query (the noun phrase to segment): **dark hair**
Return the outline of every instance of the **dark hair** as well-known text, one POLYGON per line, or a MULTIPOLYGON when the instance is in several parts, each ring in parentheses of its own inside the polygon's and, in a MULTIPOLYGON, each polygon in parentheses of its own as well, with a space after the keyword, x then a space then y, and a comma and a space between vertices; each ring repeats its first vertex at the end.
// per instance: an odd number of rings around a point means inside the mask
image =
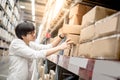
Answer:
POLYGON ((30 22, 29 21, 25 21, 20 23, 16 26, 15 31, 15 33, 18 38, 22 39, 23 34, 25 36, 26 36, 28 32, 34 31, 35 30, 35 26, 30 22))

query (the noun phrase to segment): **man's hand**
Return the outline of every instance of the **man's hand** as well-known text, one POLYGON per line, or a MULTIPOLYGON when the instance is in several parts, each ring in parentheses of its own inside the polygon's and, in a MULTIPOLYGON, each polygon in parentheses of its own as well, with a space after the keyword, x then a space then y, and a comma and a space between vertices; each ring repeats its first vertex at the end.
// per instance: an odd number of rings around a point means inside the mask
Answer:
POLYGON ((68 39, 60 45, 59 46, 61 50, 68 48, 69 49, 71 44, 73 44, 73 40, 72 42, 71 39, 68 39))

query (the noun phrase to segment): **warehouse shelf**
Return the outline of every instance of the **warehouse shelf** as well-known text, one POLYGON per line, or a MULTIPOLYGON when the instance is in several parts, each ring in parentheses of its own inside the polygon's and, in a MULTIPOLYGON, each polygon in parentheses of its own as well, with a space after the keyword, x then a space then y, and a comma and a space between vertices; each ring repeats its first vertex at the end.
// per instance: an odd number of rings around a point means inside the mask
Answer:
POLYGON ((93 70, 94 64, 95 61, 92 59, 81 58, 73 57, 58 55, 52 55, 48 57, 47 56, 47 60, 48 60, 61 67, 73 73, 78 76, 85 78, 88 77, 89 79, 90 80, 92 78, 91 74, 93 70), (85 75, 86 73, 83 71, 87 71, 88 75, 86 75, 87 76, 85 77, 82 76, 86 76, 85 75))
POLYGON ((0 10, 4 10, 4 9, 0 3, 0 10))
POLYGON ((6 39, 0 36, 0 40, 6 41, 6 39))
POLYGON ((0 8, 3 12, 4 10, 4 15, 6 15, 9 21, 9 23, 10 21, 12 25, 15 26, 17 24, 11 20, 13 18, 13 14, 15 16, 14 19, 16 19, 18 22, 20 19, 20 15, 18 14, 20 9, 19 8, 16 0, 14 5, 12 5, 11 6, 10 1, 8 1, 7 0, 6 5, 8 5, 10 12, 10 13, 6 11, 6 8, 5 10, 1 4, 0 3, 0 8), (16 10, 15 8, 16 6, 16 10), (13 6, 13 7, 12 8, 12 6, 13 6), (18 12, 15 12, 16 11, 18 12), (9 15, 10 14, 12 15, 9 15))
POLYGON ((61 55, 52 55, 48 57, 47 56, 47 60, 53 63, 55 64, 53 65, 60 66, 62 68, 71 72, 78 76, 79 76, 80 79, 87 80, 100 80, 96 78, 98 77, 96 76, 103 76, 100 78, 104 79, 103 75, 104 76, 111 76, 111 80, 112 78, 116 78, 118 80, 120 79, 120 68, 119 70, 120 65, 120 61, 118 60, 108 60, 98 59, 84 58, 76 57, 72 57, 61 55), (114 67, 114 72, 113 70, 114 67))
POLYGON ((59 29, 64 21, 64 18, 61 18, 60 20, 54 27, 51 31, 50 33, 52 34, 56 34, 56 31, 57 33, 59 29))
POLYGON ((0 46, 0 49, 4 50, 8 50, 8 47, 0 46))
POLYGON ((7 15, 7 18, 10 19, 10 18, 8 14, 2 6, 0 3, 0 8, 3 12, 4 10, 5 15, 7 15))
MULTIPOLYGON (((120 10, 120 8, 118 3, 120 3, 120 1, 115 1, 115 0, 113 1, 113 0, 108 1, 108 0, 101 1, 101 0, 93 0, 91 1, 91 0, 76 0, 74 1, 74 5, 78 4, 79 2, 80 4, 88 5, 88 6, 91 6, 94 7, 96 5, 104 6, 104 7, 112 8, 112 9, 120 10), (113 4, 114 6, 111 6, 112 4, 111 3, 115 3, 113 4), (110 2, 112 2, 110 3, 110 2)), ((61 24, 64 22, 64 18, 62 18, 57 22, 57 24, 53 25, 54 27, 52 29, 50 29, 50 32, 51 34, 56 34, 58 32, 58 30, 61 27, 62 27, 61 24)), ((67 15, 65 15, 66 17, 67 15)), ((72 7, 72 6, 71 7, 72 7)))
POLYGON ((15 35, 13 29, 14 31, 14 27, 16 24, 18 20, 19 22, 19 20, 18 16, 15 15, 16 11, 15 13, 16 10, 14 10, 14 7, 18 8, 17 4, 17 0, 13 1, 9 0, 2 0, 0 3, 0 13, 1 11, 0 20, 0 33, 1 31, 0 40, 0 50, 4 51, 5 49, 7 54, 8 52, 7 53, 8 49, 8 48, 10 44, 10 42, 11 42, 14 37, 15 39, 15 35))
POLYGON ((0 37, 0 41, 2 41, 2 43, 0 42, 0 49, 2 49, 2 50, 8 50, 8 46, 10 43, 9 41, 6 41, 7 40, 1 37, 0 37), (7 44, 3 44, 3 42, 7 44), (1 45, 2 44, 2 45, 1 45))
MULTIPOLYGON (((15 34, 12 33, 12 32, 8 31, 8 29, 6 28, 6 26, 4 26, 2 22, 0 22, 0 27, 7 31, 9 34, 11 34, 12 36, 15 36, 15 34)), ((1 21, 1 20, 0 20, 1 21)))
POLYGON ((3 10, 2 6, 0 4, 0 10, 3 10))
MULTIPOLYGON (((64 80, 64 78, 62 78, 64 71, 68 71, 68 75, 70 73, 71 75, 71 73, 77 76, 79 76, 79 79, 80 80, 120 80, 120 68, 119 70, 120 64, 120 60, 116 60, 108 59, 109 58, 105 59, 103 58, 104 56, 103 57, 95 58, 76 57, 61 55, 52 55, 47 57, 48 65, 48 70, 49 72, 51 68, 52 69, 56 71, 56 69, 60 69, 57 72, 58 80, 64 80)), ((105 8, 109 8, 120 11, 120 7, 119 5, 120 1, 112 0, 74 0, 74 5, 81 3, 79 4, 81 4, 90 6, 91 8, 97 5, 100 6, 107 7, 105 8)), ((62 27, 63 23, 65 23, 65 16, 62 20, 62 18, 57 21, 57 25, 56 23, 53 28, 52 28, 50 32, 52 35, 56 35, 57 34, 60 27, 62 27)), ((78 80, 78 79, 72 79, 74 80, 78 80)), ((89 55, 86 56, 89 57, 89 55)), ((47 43, 47 38, 46 41, 47 43)), ((96 51, 97 53, 97 50, 96 51)))
POLYGON ((6 39, 0 36, 0 40, 1 40, 7 43, 7 44, 11 44, 9 43, 11 42, 6 39))
POLYGON ((78 3, 79 3, 90 6, 93 6, 97 5, 106 7, 120 11, 118 10, 120 10, 120 6, 119 5, 120 1, 118 0, 76 0, 73 2, 78 3))
POLYGON ((5 24, 3 24, 1 19, 0 18, 1 23, 0 21, 0 27, 4 29, 5 30, 7 30, 6 26, 3 25, 5 24))
MULTIPOLYGON (((120 10, 120 9, 119 5, 120 1, 116 0, 118 1, 113 0, 115 1, 111 0, 107 1, 109 0, 100 1, 102 0, 74 0, 74 4, 72 5, 80 4, 78 3, 82 4, 94 7, 96 5, 102 6, 110 8, 117 10, 120 10), (115 4, 112 4, 113 3, 115 4), (111 6, 112 5, 114 6, 111 6)), ((63 24, 64 20, 65 19, 61 17, 61 18, 57 23, 57 24, 52 25, 54 26, 51 30, 50 28, 50 33, 54 35, 55 34, 57 33, 59 28, 63 26, 60 26, 63 24)), ((67 16, 66 14, 65 16, 67 16)), ((71 7, 72 7, 72 6, 71 5, 71 7)))

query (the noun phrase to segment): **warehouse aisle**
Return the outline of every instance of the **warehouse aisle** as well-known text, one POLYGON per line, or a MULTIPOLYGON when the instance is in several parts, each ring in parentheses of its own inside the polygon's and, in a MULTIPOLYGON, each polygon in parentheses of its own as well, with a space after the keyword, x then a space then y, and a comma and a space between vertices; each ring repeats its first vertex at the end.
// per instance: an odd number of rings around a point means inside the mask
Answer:
POLYGON ((8 60, 9 60, 8 56, 4 56, 6 57, 0 57, 0 80, 6 80, 6 78, 8 74, 8 66, 9 68, 8 60))

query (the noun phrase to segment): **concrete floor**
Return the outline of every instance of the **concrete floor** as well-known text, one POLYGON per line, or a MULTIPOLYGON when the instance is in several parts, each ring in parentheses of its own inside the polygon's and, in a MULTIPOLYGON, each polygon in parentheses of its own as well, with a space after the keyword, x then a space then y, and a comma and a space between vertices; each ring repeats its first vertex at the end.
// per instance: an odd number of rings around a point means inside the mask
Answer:
POLYGON ((0 80, 6 80, 7 74, 8 76, 8 70, 9 64, 8 63, 9 59, 8 56, 2 57, 0 55, 0 80))

